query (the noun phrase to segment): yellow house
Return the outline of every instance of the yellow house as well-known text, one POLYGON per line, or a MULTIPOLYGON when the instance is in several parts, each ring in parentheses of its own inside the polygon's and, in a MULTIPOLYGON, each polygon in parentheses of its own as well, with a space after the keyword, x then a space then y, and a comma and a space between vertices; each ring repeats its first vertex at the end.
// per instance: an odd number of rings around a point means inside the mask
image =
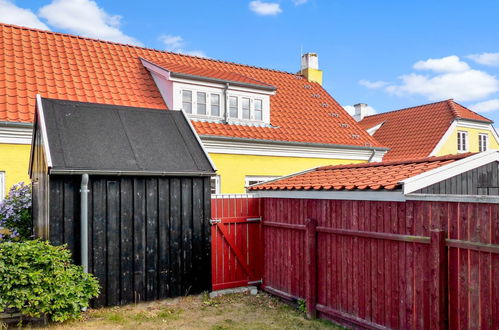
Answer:
MULTIPOLYGON (((187 113, 203 144, 218 170, 218 175, 212 179, 212 193, 243 193, 246 185, 321 165, 362 162, 381 160, 387 149, 366 133, 322 87, 322 72, 319 68, 317 54, 304 54, 299 74, 186 55, 9 25, 0 24, 0 32, 3 55, 0 59, 0 67, 4 68, 5 80, 0 83, 0 165, 2 196, 8 187, 19 181, 26 181, 30 139, 36 93, 48 98, 168 110, 181 110, 187 113)), ((148 129, 137 122, 137 129, 148 129)))
POLYGON ((362 116, 366 105, 362 104, 356 105, 356 120, 360 119, 359 124, 378 141, 391 149, 383 158, 384 161, 399 160, 405 160, 469 152, 479 152, 491 149, 499 149, 499 138, 493 126, 493 122, 487 118, 480 115, 450 99, 444 101, 368 116, 362 116))

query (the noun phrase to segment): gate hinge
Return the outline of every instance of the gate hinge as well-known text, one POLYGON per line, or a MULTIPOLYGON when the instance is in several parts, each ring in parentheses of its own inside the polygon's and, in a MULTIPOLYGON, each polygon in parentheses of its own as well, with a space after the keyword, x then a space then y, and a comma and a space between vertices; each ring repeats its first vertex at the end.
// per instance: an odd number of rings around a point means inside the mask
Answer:
POLYGON ((249 222, 252 221, 256 221, 254 222, 258 221, 262 221, 262 218, 260 217, 256 217, 258 218, 248 218, 245 220, 249 222))
POLYGON ((210 224, 213 225, 217 223, 221 223, 221 219, 210 219, 210 224))
POLYGON ((263 284, 263 279, 260 280, 253 281, 249 281, 248 284, 248 285, 252 285, 263 284))

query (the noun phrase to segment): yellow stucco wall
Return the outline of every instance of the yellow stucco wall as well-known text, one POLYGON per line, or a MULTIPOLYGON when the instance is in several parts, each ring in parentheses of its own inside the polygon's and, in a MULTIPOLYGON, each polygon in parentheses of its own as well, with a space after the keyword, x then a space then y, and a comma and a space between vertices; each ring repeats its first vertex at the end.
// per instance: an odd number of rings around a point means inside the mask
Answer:
POLYGON ((458 153, 457 148, 457 131, 464 131, 468 132, 468 151, 473 152, 479 152, 479 134, 483 133, 488 135, 488 149, 499 149, 499 141, 497 141, 491 131, 483 129, 478 129, 472 128, 462 127, 458 125, 452 132, 449 136, 447 140, 437 152, 436 155, 438 156, 458 153))
POLYGON ((209 154, 217 169, 217 174, 220 175, 221 193, 245 193, 245 176, 282 176, 319 166, 340 164, 365 162, 366 161, 354 160, 328 159, 314 158, 281 157, 269 156, 240 155, 227 154, 209 154))
POLYGON ((16 144, 0 144, 0 172, 5 172, 5 194, 7 194, 11 186, 21 181, 29 184, 28 167, 30 152, 30 145, 16 144))

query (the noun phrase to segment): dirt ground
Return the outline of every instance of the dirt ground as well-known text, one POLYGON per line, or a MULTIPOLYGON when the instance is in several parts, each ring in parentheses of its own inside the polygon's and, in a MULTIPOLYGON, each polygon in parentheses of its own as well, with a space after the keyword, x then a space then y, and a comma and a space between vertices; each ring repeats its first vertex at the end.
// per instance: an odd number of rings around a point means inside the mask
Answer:
POLYGON ((259 293, 255 296, 243 294, 236 294, 210 299, 207 294, 203 294, 134 305, 93 310, 86 312, 82 320, 61 324, 52 324, 45 329, 182 329, 210 329, 214 330, 235 329, 339 329, 341 328, 329 322, 321 320, 308 320, 304 318, 304 314, 295 308, 284 303, 279 300, 264 293, 259 293))

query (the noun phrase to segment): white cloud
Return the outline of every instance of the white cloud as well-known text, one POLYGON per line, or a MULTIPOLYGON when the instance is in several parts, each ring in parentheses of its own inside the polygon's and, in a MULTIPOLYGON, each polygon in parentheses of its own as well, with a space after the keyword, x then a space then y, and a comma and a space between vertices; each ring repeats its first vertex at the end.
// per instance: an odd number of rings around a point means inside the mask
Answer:
POLYGON ((266 15, 276 15, 282 12, 282 9, 280 8, 280 4, 271 2, 265 2, 258 0, 254 0, 249 3, 249 7, 251 11, 255 12, 256 14, 268 16, 266 15))
POLYGON ((480 54, 474 54, 467 56, 467 57, 480 64, 490 66, 499 66, 499 53, 484 53, 480 54))
POLYGON ((385 88, 387 92, 397 95, 416 94, 424 96, 431 100, 436 100, 452 98, 458 101, 470 101, 480 99, 499 91, 499 80, 485 72, 471 69, 466 71, 447 73, 434 76, 419 75, 414 73, 401 76, 402 84, 398 85, 391 85, 385 88))
MULTIPOLYGON (((348 106, 344 106, 344 108, 347 112, 349 115, 353 116, 355 113, 355 107, 352 105, 346 105, 348 106)), ((369 106, 367 106, 366 109, 366 113, 365 115, 367 116, 376 114, 377 112, 373 107, 369 106)))
POLYGON ((460 72, 465 71, 470 69, 468 64, 460 60, 458 56, 454 55, 435 59, 430 58, 424 61, 419 61, 413 65, 413 68, 417 70, 429 70, 437 72, 460 72))
POLYGON ((163 35, 158 38, 165 44, 167 50, 175 50, 180 48, 184 45, 184 41, 182 37, 181 36, 167 35, 163 35))
POLYGON ((66 30, 79 35, 122 43, 137 45, 143 45, 138 40, 125 34, 120 30, 121 16, 108 14, 105 10, 99 7, 95 1, 89 0, 73 0, 69 1, 63 0, 54 0, 50 3, 39 10, 39 16, 47 20, 48 24, 55 27, 66 30))
POLYGON ((364 80, 360 80, 358 83, 361 85, 370 89, 378 89, 384 87, 390 83, 383 81, 374 81, 364 80))
POLYGON ((166 50, 189 55, 201 57, 208 57, 205 52, 204 52, 200 50, 184 50, 183 48, 186 44, 184 40, 181 36, 169 35, 162 35, 158 38, 165 44, 166 50))
POLYGON ((491 112, 499 110, 499 99, 493 99, 481 102, 480 102, 470 107, 473 111, 482 112, 491 112))
POLYGON ((45 30, 50 30, 49 27, 39 20, 38 18, 31 10, 18 7, 11 1, 5 0, 0 0, 0 22, 33 28, 45 30))

